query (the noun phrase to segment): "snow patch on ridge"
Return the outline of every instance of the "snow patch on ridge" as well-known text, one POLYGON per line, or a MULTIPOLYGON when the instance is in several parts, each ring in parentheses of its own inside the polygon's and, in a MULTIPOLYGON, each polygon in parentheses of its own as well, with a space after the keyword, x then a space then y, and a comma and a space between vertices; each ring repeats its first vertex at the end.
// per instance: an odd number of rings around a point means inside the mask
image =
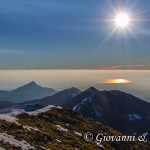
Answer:
POLYGON ((91 94, 92 92, 92 95, 82 100, 82 102, 76 105, 73 109, 74 110, 77 112, 79 112, 83 104, 88 100, 89 100, 90 104, 92 102, 92 98, 95 94, 95 92, 92 87, 87 90, 90 91, 91 94))
POLYGON ((23 128, 30 131, 31 130, 38 131, 40 130, 35 127, 36 128, 34 128, 30 126, 24 125, 23 124, 23 128))
POLYGON ((19 125, 21 125, 16 121, 19 120, 15 117, 20 114, 25 114, 34 115, 34 116, 39 114, 42 113, 43 113, 50 110, 55 107, 56 108, 62 109, 60 108, 62 107, 57 106, 57 107, 53 105, 49 105, 46 107, 41 108, 39 109, 35 109, 35 111, 29 111, 29 109, 27 109, 27 105, 26 105, 20 104, 22 105, 18 105, 10 107, 9 107, 6 109, 1 110, 0 113, 0 119, 3 120, 7 121, 8 122, 15 123, 19 125))
POLYGON ((43 113, 50 110, 55 107, 56 108, 60 108, 62 107, 57 107, 53 105, 49 105, 46 107, 42 108, 35 111, 29 112, 26 113, 30 115, 34 115, 34 116, 39 114, 42 113, 43 113))
POLYGON ((83 99, 81 103, 77 104, 73 109, 74 110, 77 112, 79 112, 81 108, 81 104, 82 106, 86 100, 87 102, 87 98, 83 99))
POLYGON ((83 134, 74 130, 74 133, 79 136, 83 136, 81 135, 83 134))
POLYGON ((0 120, 4 120, 11 123, 16 123, 14 124, 21 125, 16 121, 19 119, 15 118, 17 117, 11 116, 8 114, 0 114, 0 120))
POLYGON ((36 149, 24 140, 20 141, 15 139, 13 136, 9 135, 6 133, 0 133, 0 141, 6 142, 7 144, 7 142, 12 145, 14 145, 18 147, 22 147, 20 148, 23 150, 36 149))
POLYGON ((54 125, 56 126, 58 130, 66 132, 69 130, 65 128, 60 125, 54 125))
POLYGON ((54 139, 58 142, 61 143, 62 141, 58 139, 54 139))
POLYGON ((134 114, 128 114, 129 120, 131 121, 138 120, 142 120, 142 117, 138 114, 132 113, 134 114))
POLYGON ((0 114, 11 114, 13 116, 17 116, 19 114, 23 114, 28 112, 35 111, 39 109, 44 108, 42 106, 34 104, 33 105, 23 104, 19 104, 14 106, 13 106, 0 110, 0 114))

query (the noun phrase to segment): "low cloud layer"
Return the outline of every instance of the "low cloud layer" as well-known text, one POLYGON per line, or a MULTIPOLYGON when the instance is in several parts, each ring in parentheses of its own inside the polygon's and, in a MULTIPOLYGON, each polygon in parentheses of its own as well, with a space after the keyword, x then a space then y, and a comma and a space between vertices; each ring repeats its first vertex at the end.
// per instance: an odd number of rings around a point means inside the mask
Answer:
POLYGON ((150 68, 150 63, 148 64, 134 64, 120 65, 113 65, 115 66, 107 65, 101 65, 97 67, 97 69, 104 70, 149 70, 150 68))

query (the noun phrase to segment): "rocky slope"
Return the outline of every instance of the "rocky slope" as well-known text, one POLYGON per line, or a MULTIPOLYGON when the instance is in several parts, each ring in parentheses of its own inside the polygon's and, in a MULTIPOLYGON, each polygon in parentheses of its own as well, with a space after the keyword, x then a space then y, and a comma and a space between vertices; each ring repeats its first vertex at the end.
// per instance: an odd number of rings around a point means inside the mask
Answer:
POLYGON ((150 148, 150 144, 147 142, 141 142, 137 141, 131 142, 113 142, 109 141, 98 144, 95 140, 96 135, 99 133, 104 133, 108 135, 114 135, 119 136, 123 135, 123 134, 113 129, 93 120, 94 119, 87 118, 80 114, 79 114, 72 110, 60 108, 60 107, 49 106, 40 109, 21 113, 17 116, 9 113, 0 114, 0 149, 13 150, 50 150, 97 150, 101 149, 110 150, 126 150, 124 149, 133 150, 147 150, 150 148), (93 141, 87 142, 84 138, 84 134, 88 132, 93 133, 93 141), (6 118, 9 116, 8 121, 6 118))

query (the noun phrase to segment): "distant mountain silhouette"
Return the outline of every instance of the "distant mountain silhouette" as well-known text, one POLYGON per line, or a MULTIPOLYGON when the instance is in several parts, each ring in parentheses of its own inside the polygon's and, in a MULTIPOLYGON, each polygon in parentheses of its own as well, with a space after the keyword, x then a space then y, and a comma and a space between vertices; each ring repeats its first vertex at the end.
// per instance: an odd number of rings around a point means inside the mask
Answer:
POLYGON ((7 97, 10 93, 11 91, 0 90, 0 101, 5 99, 5 97, 7 97))
POLYGON ((46 97, 44 98, 31 101, 30 101, 26 103, 35 104, 39 104, 43 106, 52 105, 59 106, 63 106, 64 104, 65 103, 69 100, 81 93, 81 90, 78 89, 74 87, 68 89, 66 89, 55 94, 56 95, 46 97))
POLYGON ((10 102, 4 101, 0 101, 0 109, 1 109, 15 105, 15 104, 10 102))
MULTIPOLYGON (((63 106, 74 110, 77 112, 101 122, 113 128, 126 134, 131 134, 136 133, 139 135, 143 133, 148 132, 150 133, 150 103, 144 101, 130 94, 120 91, 116 90, 106 91, 100 91, 92 87, 84 91, 75 97, 67 101, 66 102, 63 106)), ((150 135, 148 135, 149 141, 150 139, 150 135)))
POLYGON ((33 81, 23 86, 11 91, 0 91, 0 100, 3 101, 7 101, 17 103, 21 103, 25 101, 30 100, 42 98, 48 96, 50 96, 57 93, 57 91, 51 88, 43 87, 39 85, 38 85, 33 81))

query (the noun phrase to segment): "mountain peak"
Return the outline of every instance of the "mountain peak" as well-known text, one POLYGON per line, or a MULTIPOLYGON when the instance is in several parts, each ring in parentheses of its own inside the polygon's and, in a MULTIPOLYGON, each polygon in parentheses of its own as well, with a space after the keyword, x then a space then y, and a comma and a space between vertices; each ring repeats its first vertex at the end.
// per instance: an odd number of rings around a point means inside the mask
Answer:
POLYGON ((99 91, 97 89, 93 87, 89 87, 86 91, 91 93, 99 91))
POLYGON ((40 86, 33 81, 31 82, 26 84, 12 91, 20 90, 24 89, 38 87, 42 87, 40 86))
POLYGON ((71 87, 70 89, 69 87, 69 90, 74 91, 81 91, 79 89, 75 87, 71 87))
POLYGON ((28 85, 37 85, 35 81, 30 81, 32 82, 28 83, 28 85))
POLYGON ((23 87, 35 87, 40 86, 34 81, 33 81, 29 82, 29 83, 24 85, 23 87))

